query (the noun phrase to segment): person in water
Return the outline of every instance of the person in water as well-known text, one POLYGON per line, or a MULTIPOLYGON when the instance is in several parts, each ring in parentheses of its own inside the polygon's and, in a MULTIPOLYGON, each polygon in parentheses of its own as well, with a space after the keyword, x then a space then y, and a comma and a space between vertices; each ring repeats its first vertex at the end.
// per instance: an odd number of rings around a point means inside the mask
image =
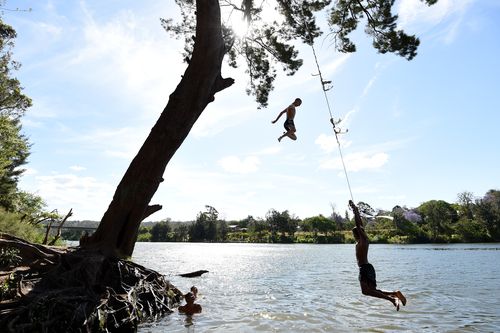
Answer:
POLYGON ((184 295, 184 299, 186 300, 186 304, 178 307, 178 311, 185 314, 190 315, 197 313, 201 313, 202 309, 201 305, 199 304, 194 303, 196 296, 191 292, 189 292, 184 295))
POLYGON ((300 98, 296 98, 294 102, 284 110, 280 112, 276 119, 272 121, 273 124, 276 123, 281 116, 286 113, 286 119, 284 123, 284 127, 286 131, 278 139, 279 142, 286 136, 293 140, 296 140, 297 138, 295 134, 296 130, 294 123, 294 119, 296 112, 296 107, 300 106, 302 104, 302 100, 300 98))
POLYGON ((377 288, 376 275, 374 267, 368 261, 368 255, 369 241, 362 222, 358 209, 351 199, 349 201, 349 205, 353 211, 356 226, 352 229, 353 235, 356 241, 356 257, 359 268, 359 280, 362 294, 369 296, 385 299, 391 302, 399 312, 400 304, 406 305, 406 298, 399 290, 395 291, 383 291, 377 288))
POLYGON ((197 298, 198 290, 196 286, 192 286, 190 289, 191 293, 193 294, 195 299, 197 298))

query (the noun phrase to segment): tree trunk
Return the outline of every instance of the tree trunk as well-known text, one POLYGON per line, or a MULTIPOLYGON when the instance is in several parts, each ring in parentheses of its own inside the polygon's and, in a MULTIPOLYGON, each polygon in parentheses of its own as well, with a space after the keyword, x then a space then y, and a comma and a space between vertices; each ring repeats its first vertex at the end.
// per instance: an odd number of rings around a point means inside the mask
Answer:
POLYGON ((195 43, 191 60, 178 86, 170 96, 168 103, 138 153, 132 161, 116 190, 114 196, 95 233, 89 237, 83 237, 80 241, 81 246, 95 248, 108 255, 124 257, 132 255, 141 221, 153 213, 161 209, 160 205, 149 206, 150 201, 163 180, 162 176, 168 163, 189 133, 192 127, 207 105, 214 100, 214 94, 232 85, 235 80, 228 78, 224 80, 221 76, 221 66, 225 51, 221 28, 219 0, 198 0, 196 12, 197 20, 195 43))

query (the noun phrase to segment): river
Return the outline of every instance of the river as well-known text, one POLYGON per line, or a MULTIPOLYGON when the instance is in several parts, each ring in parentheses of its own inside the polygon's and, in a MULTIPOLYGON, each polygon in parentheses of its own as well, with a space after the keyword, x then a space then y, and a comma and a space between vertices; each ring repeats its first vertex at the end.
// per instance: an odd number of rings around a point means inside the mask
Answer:
POLYGON ((195 243, 137 243, 133 258, 135 262, 165 274, 172 283, 185 293, 194 284, 199 290, 198 302, 203 308, 202 313, 189 317, 176 312, 154 323, 140 325, 139 333, 178 332, 500 332, 500 244, 404 245, 384 245, 374 244, 370 245, 369 260, 376 267, 378 287, 385 290, 400 289, 408 299, 407 305, 397 312, 391 302, 361 295, 357 278, 358 270, 354 255, 354 245, 195 243), (177 275, 202 269, 210 271, 201 277, 183 278, 177 275))

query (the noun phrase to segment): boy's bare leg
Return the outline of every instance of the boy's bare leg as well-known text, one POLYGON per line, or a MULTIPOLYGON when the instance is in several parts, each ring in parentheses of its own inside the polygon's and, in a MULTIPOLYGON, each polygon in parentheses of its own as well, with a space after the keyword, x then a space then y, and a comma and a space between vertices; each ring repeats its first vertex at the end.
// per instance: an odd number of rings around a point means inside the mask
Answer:
POLYGON ((405 297, 399 290, 391 292, 387 291, 385 291, 381 290, 381 292, 392 297, 398 298, 405 307, 407 301, 405 297))
POLYGON ((381 290, 369 288, 362 288, 362 293, 365 295, 388 300, 396 307, 397 311, 399 311, 399 299, 395 296, 390 296, 390 293, 381 291, 381 290))
POLYGON ((293 140, 296 140, 297 138, 293 131, 287 131, 289 132, 284 132, 283 135, 278 138, 279 143, 281 140, 282 139, 286 136, 293 140))
POLYGON ((388 300, 395 306, 397 311, 399 311, 400 307, 399 299, 397 297, 393 297, 386 294, 378 290, 373 290, 365 294, 373 297, 382 298, 388 300))
POLYGON ((406 305, 406 301, 407 301, 404 295, 398 290, 399 291, 394 292, 396 293, 396 297, 400 299, 404 307, 406 305))

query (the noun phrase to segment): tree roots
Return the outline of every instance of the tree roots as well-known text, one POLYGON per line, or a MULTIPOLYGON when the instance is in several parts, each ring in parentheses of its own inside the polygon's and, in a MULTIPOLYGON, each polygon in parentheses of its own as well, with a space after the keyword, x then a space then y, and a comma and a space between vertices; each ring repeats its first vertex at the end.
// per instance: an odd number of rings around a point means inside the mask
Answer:
POLYGON ((155 320, 164 315, 172 312, 172 308, 179 302, 182 293, 167 281, 163 275, 129 261, 106 257, 97 253, 74 248, 64 250, 32 244, 9 235, 0 234, 0 249, 18 249, 20 260, 14 265, 6 265, 2 259, 0 269, 0 332, 86 332, 135 331, 141 322, 155 320))

